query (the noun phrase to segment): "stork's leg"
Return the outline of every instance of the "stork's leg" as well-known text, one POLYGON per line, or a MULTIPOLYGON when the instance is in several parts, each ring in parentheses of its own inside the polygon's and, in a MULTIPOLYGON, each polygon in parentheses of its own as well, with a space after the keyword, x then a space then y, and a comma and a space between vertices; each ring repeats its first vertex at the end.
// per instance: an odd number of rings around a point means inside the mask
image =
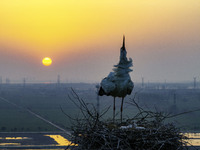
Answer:
POLYGON ((115 96, 114 98, 113 111, 113 124, 115 121, 115 96))
POLYGON ((124 97, 122 97, 121 108, 121 124, 122 122, 122 118, 123 106, 124 97))

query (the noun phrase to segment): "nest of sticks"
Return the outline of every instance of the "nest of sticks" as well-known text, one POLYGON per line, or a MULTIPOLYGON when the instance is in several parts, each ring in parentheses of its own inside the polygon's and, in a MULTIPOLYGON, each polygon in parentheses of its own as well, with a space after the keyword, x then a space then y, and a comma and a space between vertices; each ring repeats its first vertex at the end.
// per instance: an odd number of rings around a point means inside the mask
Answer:
POLYGON ((139 150, 179 150, 188 149, 186 139, 187 141, 187 137, 182 134, 179 129, 174 124, 170 123, 165 123, 165 119, 169 118, 169 115, 162 113, 158 112, 146 111, 142 108, 133 100, 131 101, 131 105, 134 105, 138 110, 138 114, 134 115, 134 117, 130 119, 125 120, 121 123, 116 120, 113 124, 113 121, 102 121, 102 116, 104 116, 107 110, 103 111, 100 115, 97 112, 94 106, 90 107, 73 91, 73 97, 70 97, 80 110, 82 114, 80 118, 73 119, 74 123, 75 123, 72 128, 72 134, 71 141, 79 145, 73 149, 87 149, 110 150, 132 150, 130 149, 139 150))

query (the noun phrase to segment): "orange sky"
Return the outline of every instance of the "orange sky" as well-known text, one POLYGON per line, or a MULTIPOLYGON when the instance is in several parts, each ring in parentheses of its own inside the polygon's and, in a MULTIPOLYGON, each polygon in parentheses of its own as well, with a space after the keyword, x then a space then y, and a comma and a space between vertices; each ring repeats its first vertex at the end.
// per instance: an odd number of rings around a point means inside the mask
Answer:
POLYGON ((82 81, 97 82, 111 71, 113 65, 117 63, 122 40, 122 35, 126 34, 126 41, 128 56, 133 58, 135 69, 132 74, 135 80, 140 80, 141 76, 154 80, 169 80, 173 81, 181 78, 181 80, 188 80, 198 73, 200 76, 200 71, 195 70, 196 67, 200 68, 199 64, 200 46, 200 2, 196 0, 107 0, 18 0, 0 0, 0 76, 14 78, 18 79, 23 76, 45 79, 52 79, 59 74, 66 79, 76 81, 82 81), (43 67, 40 60, 47 55, 53 59, 53 65, 48 68, 43 67))

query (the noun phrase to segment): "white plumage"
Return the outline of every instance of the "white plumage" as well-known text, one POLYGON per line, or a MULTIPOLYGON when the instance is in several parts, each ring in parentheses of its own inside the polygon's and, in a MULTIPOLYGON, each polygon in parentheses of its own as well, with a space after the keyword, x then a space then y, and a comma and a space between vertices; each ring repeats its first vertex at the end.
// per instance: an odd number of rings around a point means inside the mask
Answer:
POLYGON ((130 95, 133 89, 134 85, 132 81, 131 80, 129 73, 129 72, 133 71, 129 68, 133 66, 132 64, 132 60, 133 59, 129 58, 129 61, 126 56, 127 54, 125 47, 125 37, 123 37, 123 44, 120 50, 120 59, 118 64, 116 65, 114 65, 114 69, 112 70, 115 72, 110 72, 108 76, 101 81, 99 93, 100 96, 106 95, 109 96, 113 96, 114 98, 113 116, 113 120, 114 122, 115 114, 115 97, 120 97, 122 98, 121 109, 121 122, 122 120, 123 102, 124 98, 127 94, 130 95))

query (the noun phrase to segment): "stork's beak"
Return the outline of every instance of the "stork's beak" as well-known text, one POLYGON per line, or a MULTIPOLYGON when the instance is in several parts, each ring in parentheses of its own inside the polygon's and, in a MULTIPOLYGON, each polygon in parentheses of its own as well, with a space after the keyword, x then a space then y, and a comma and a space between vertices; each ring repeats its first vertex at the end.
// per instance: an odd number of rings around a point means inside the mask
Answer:
POLYGON ((125 36, 123 34, 123 44, 121 49, 124 50, 125 50, 125 36))

